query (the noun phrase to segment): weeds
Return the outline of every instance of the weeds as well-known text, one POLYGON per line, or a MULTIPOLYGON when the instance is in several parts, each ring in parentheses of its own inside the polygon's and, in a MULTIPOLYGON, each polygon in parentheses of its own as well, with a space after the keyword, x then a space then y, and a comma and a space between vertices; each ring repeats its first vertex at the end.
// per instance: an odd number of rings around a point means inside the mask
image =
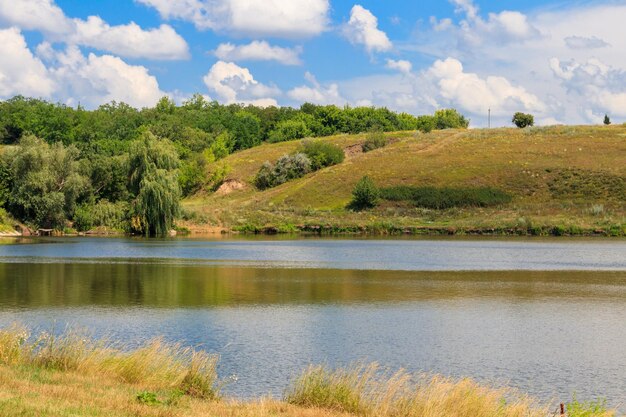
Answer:
POLYGON ((394 186, 396 187, 381 188, 380 193, 381 198, 391 201, 407 201, 413 203, 415 206, 433 209, 445 209, 457 207, 484 207, 500 205, 509 203, 512 199, 510 195, 500 190, 488 187, 472 188, 444 188, 428 187, 394 186))

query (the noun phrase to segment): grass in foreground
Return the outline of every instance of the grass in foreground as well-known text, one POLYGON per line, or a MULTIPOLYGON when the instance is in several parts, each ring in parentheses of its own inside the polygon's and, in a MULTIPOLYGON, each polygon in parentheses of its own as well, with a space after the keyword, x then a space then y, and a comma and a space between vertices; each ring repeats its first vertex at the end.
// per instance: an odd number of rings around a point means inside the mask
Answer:
MULTIPOLYGON (((288 387, 283 401, 264 399, 245 403, 220 399, 218 395, 219 384, 216 373, 216 357, 156 340, 134 350, 121 350, 99 342, 93 342, 75 332, 58 338, 45 333, 33 339, 24 327, 14 326, 0 331, 0 415, 4 417, 22 416, 43 417, 122 416, 151 417, 164 416, 267 417, 271 416, 336 417, 362 416, 381 417, 483 417, 541 417, 552 415, 552 407, 537 402, 512 390, 487 387, 468 379, 454 380, 437 376, 417 376, 402 371, 390 373, 375 365, 356 366, 350 369, 331 370, 320 366, 310 367, 288 387)), ((575 401, 567 406, 569 417, 613 417, 615 413, 607 410, 602 402, 587 403, 575 401)))

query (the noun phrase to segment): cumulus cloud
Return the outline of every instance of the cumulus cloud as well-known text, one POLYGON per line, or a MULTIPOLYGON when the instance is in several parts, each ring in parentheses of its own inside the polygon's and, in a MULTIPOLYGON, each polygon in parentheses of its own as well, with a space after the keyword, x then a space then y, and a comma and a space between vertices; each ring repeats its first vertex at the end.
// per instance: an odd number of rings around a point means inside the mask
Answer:
POLYGON ((390 50, 393 46, 386 33, 382 31, 378 28, 378 19, 371 12, 360 5, 356 5, 351 9, 350 20, 343 26, 343 33, 352 44, 359 45, 363 45, 369 53, 376 52, 382 52, 390 50))
POLYGON ((33 55, 20 31, 16 28, 9 28, 11 29, 0 30, 0 54, 2 58, 0 61, 0 97, 9 97, 18 94, 37 97, 50 97, 55 88, 55 84, 44 64, 38 58, 33 55))
POLYGON ((245 45, 235 45, 231 43, 226 43, 220 44, 214 53, 220 59, 226 61, 276 61, 285 65, 301 65, 300 55, 303 49, 299 48, 288 48, 270 45, 267 41, 254 41, 245 45))
POLYGON ((554 74, 568 91, 575 93, 584 98, 588 103, 587 108, 582 108, 592 117, 597 117, 605 112, 619 116, 626 116, 626 71, 612 67, 595 58, 590 59, 584 62, 578 62, 574 60, 563 62, 553 57, 550 61, 550 66, 554 74))
POLYGON ((209 71, 203 78, 204 83, 211 93, 215 93, 221 100, 228 104, 237 103, 251 104, 265 107, 279 105, 273 96, 280 94, 280 90, 275 87, 265 85, 256 81, 248 69, 239 66, 231 62, 219 61, 213 65, 209 71))
POLYGON ((333 83, 327 86, 322 86, 311 73, 307 72, 304 77, 308 81, 309 85, 303 85, 290 90, 287 94, 290 98, 299 103, 309 102, 310 103, 323 105, 332 104, 343 104, 347 101, 342 98, 339 92, 339 88, 337 84, 333 83))
POLYGON ((88 107, 94 107, 112 101, 122 101, 136 107, 153 106, 165 93, 160 90, 156 78, 148 73, 146 67, 129 65, 120 58, 108 55, 98 56, 92 53, 85 57, 76 46, 71 46, 62 52, 57 51, 48 43, 41 44, 37 49, 37 56, 33 55, 20 31, 15 28, 0 30, 0 53, 4 57, 0 62, 0 98, 7 98, 19 94, 36 97, 54 98, 70 105, 82 104, 88 107))
POLYGON ((90 47, 130 58, 144 58, 160 60, 168 60, 185 59, 189 57, 188 43, 168 25, 162 25, 158 28, 144 30, 134 22, 124 25, 111 26, 99 17, 90 15, 86 20, 69 18, 64 13, 52 0, 0 0, 0 22, 10 25, 17 26, 25 30, 35 30, 43 32, 51 40, 90 47))
POLYGON ((437 86, 439 90, 437 99, 445 106, 449 105, 456 106, 465 111, 476 114, 486 113, 488 108, 491 108, 494 115, 506 115, 516 111, 543 112, 547 106, 536 96, 528 92, 522 87, 512 85, 506 78, 498 76, 488 76, 482 79, 478 74, 465 72, 461 62, 453 58, 449 58, 445 60, 437 60, 426 73, 426 77, 432 79, 437 86))
POLYGON ((141 3, 156 9, 164 19, 178 19, 191 22, 200 30, 211 30, 255 37, 301 38, 315 36, 326 30, 329 20, 328 15, 330 7, 329 0, 266 0, 262 1, 254 0, 136 0, 141 3))
POLYGON ((499 13, 489 13, 486 19, 481 16, 479 8, 472 0, 451 0, 452 4, 456 6, 455 12, 464 15, 464 19, 458 25, 454 25, 450 18, 440 20, 431 16, 431 26, 435 32, 452 31, 462 47, 469 47, 492 43, 499 44, 505 44, 513 42, 522 42, 540 37, 541 33, 529 20, 526 15, 517 11, 510 11, 506 10, 499 13))
POLYGON ((386 67, 393 70, 396 70, 404 74, 410 74, 412 70, 412 65, 409 61, 403 60, 399 60, 387 59, 386 63, 386 67))

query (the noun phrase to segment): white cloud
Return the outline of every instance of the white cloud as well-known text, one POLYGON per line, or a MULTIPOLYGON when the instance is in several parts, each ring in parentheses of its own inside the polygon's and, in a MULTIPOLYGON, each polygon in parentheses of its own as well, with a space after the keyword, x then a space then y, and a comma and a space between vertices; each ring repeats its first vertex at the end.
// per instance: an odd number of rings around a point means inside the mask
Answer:
POLYGON ((426 77, 432 79, 439 91, 436 98, 444 107, 449 106, 459 107, 459 109, 475 114, 484 114, 491 107, 492 114, 504 116, 516 111, 543 112, 546 107, 538 97, 528 92, 522 87, 512 85, 506 78, 498 76, 488 76, 484 78, 479 77, 478 74, 465 72, 461 62, 452 58, 436 61, 426 73, 426 77))
POLYGON ((76 46, 70 46, 63 52, 55 52, 50 61, 50 71, 56 80, 59 87, 56 95, 64 100, 67 104, 74 105, 80 103, 88 107, 94 107, 112 101, 124 102, 137 108, 152 106, 166 93, 160 90, 157 79, 143 66, 129 65, 120 58, 109 55, 97 56, 91 52, 86 58, 76 46))
POLYGON ((265 107, 278 105, 276 99, 272 97, 280 94, 280 90, 275 87, 270 87, 256 81, 248 69, 239 66, 231 62, 218 61, 211 68, 208 73, 204 76, 203 81, 211 93, 215 93, 221 100, 228 104, 239 103, 252 104, 265 107))
POLYGON ((410 74, 412 70, 412 65, 409 61, 403 60, 399 60, 387 59, 386 67, 390 69, 396 70, 404 74, 410 74))
POLYGON ((47 33, 60 34, 70 33, 72 29, 71 23, 64 14, 63 10, 56 5, 53 0, 0 0, 0 22, 13 26, 17 26, 25 30, 39 30, 47 33))
POLYGON ((591 59, 581 63, 574 60, 562 63, 558 58, 551 58, 550 66, 555 76, 560 79, 564 87, 569 91, 576 94, 581 98, 587 101, 587 106, 583 110, 592 118, 598 118, 606 112, 622 117, 626 116, 626 71, 612 67, 597 59, 591 59))
POLYGON ((266 0, 262 1, 254 0, 135 0, 141 3, 155 8, 164 19, 178 19, 191 22, 200 30, 211 30, 255 37, 301 38, 315 36, 326 30, 329 20, 328 15, 330 7, 329 0, 266 0))
POLYGON ((393 46, 385 32, 381 31, 378 27, 378 19, 371 12, 360 5, 356 5, 351 9, 350 20, 343 26, 343 33, 351 43, 358 45, 363 45, 369 53, 376 52, 382 52, 390 50, 393 46))
POLYGON ((109 51, 125 57, 136 58, 146 58, 158 60, 168 60, 185 59, 189 57, 188 45, 184 39, 176 33, 174 29, 167 25, 162 25, 158 28, 145 30, 133 22, 126 25, 111 26, 96 16, 91 16, 86 20, 74 19, 75 33, 69 38, 78 44, 92 47, 101 50, 109 51))
POLYGON ((300 55, 302 48, 288 48, 270 45, 267 41, 254 41, 249 44, 243 45, 235 45, 231 43, 226 43, 220 44, 214 53, 220 59, 226 61, 276 61, 285 65, 301 65, 300 55))
POLYGON ((112 101, 122 101, 135 107, 153 106, 165 93, 160 90, 156 78, 149 74, 147 69, 141 66, 129 65, 119 58, 108 55, 98 56, 91 54, 86 58, 76 46, 69 47, 63 52, 55 51, 49 43, 42 43, 37 49, 37 57, 33 55, 20 31, 15 28, 0 30, 0 53, 4 57, 0 62, 0 98, 7 98, 19 94, 58 100, 73 105, 80 103, 88 107, 94 107, 112 101))
POLYGON ((327 86, 322 86, 311 73, 307 72, 305 75, 305 79, 309 82, 309 85, 303 85, 290 90, 287 94, 290 98, 300 104, 306 102, 323 105, 332 104, 345 104, 346 100, 342 98, 339 92, 339 88, 337 84, 333 83, 327 86))
POLYGON ((22 95, 38 97, 50 97, 55 88, 55 84, 45 66, 38 58, 33 55, 20 31, 16 28, 9 28, 11 29, 0 30, 0 54, 2 58, 0 61, 0 96, 5 98, 20 94, 22 95))
POLYGON ((144 30, 134 22, 124 25, 111 26, 96 16, 90 16, 86 20, 69 18, 64 13, 52 0, 0 0, 0 22, 17 26, 25 30, 35 30, 43 32, 50 40, 91 47, 126 57, 165 60, 185 59, 189 57, 188 45, 185 40, 168 25, 162 25, 158 28, 144 30))

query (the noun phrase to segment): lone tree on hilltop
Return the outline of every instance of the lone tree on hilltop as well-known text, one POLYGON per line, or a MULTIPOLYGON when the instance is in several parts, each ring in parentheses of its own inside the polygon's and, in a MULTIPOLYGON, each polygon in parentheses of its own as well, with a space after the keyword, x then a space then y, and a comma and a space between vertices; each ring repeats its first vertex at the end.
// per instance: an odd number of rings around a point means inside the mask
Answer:
POLYGON ((524 128, 535 125, 534 124, 534 116, 530 114, 526 114, 521 112, 517 112, 513 117, 512 122, 513 123, 519 128, 524 128))
POLYGON ((607 126, 611 124, 611 122, 609 116, 606 114, 605 114, 603 123, 605 124, 603 125, 607 125, 607 126))

